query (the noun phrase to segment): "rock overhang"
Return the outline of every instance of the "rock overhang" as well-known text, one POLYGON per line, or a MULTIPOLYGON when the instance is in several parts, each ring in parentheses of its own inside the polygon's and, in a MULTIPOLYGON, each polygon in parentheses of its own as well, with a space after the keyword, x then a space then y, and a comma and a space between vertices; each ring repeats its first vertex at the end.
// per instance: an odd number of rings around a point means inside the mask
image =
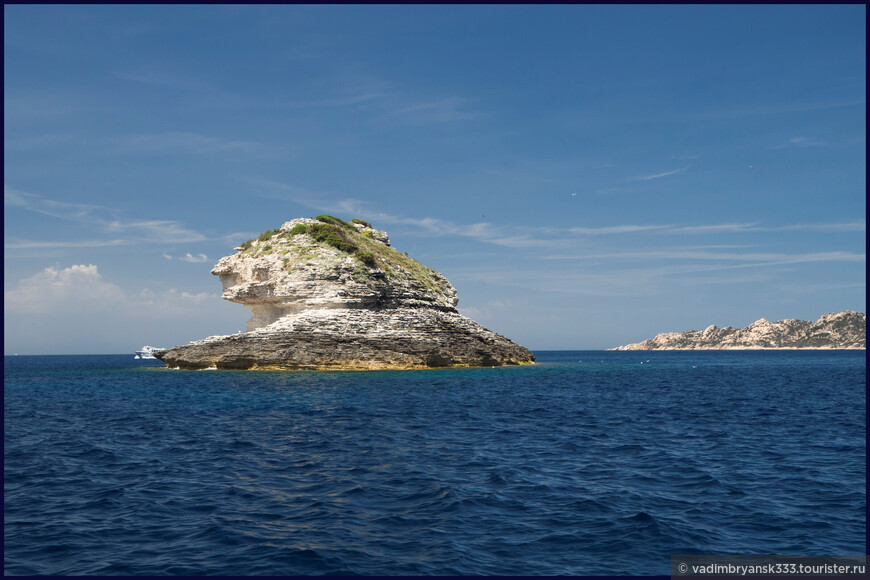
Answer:
POLYGON ((234 248, 236 253, 221 259, 211 271, 220 278, 226 300, 244 305, 252 314, 245 333, 223 337, 213 337, 162 353, 167 365, 188 368, 348 368, 424 368, 448 366, 485 366, 533 363, 534 357, 527 349, 480 326, 457 312, 458 293, 445 276, 393 248, 387 233, 358 218, 349 222, 322 214, 314 218, 295 218, 234 248), (344 347, 348 336, 353 336, 350 350, 344 347), (321 321, 305 333, 311 320, 321 321), (262 347, 271 342, 270 350, 262 347), (405 332, 406 327, 417 331, 405 332))

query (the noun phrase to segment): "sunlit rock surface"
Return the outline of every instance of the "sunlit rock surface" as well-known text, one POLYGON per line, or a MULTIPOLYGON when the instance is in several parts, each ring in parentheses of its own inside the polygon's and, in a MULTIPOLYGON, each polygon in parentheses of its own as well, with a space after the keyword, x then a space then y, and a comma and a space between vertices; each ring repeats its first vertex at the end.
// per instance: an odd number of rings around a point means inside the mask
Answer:
POLYGON ((683 332, 661 333, 654 338, 641 342, 618 347, 610 350, 693 350, 758 349, 866 349, 866 315, 852 310, 822 315, 815 323, 793 319, 771 322, 763 318, 742 329, 730 327, 719 328, 712 325, 702 331, 692 330, 683 332))
POLYGON ((444 276, 392 248, 387 234, 358 219, 351 224, 330 216, 294 219, 240 246, 235 254, 222 258, 212 271, 223 284, 223 298, 243 305, 253 313, 244 333, 211 337, 154 354, 171 367, 194 369, 209 368, 244 369, 403 369, 460 366, 493 366, 532 363, 535 357, 525 348, 459 314, 457 292, 444 276))

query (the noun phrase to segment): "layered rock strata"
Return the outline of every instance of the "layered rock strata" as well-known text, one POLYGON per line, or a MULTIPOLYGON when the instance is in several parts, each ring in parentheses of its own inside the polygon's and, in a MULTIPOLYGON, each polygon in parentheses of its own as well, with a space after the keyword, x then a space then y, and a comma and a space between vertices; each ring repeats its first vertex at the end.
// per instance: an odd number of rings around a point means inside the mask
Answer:
POLYGON ((654 338, 641 342, 618 347, 610 350, 716 350, 739 349, 866 349, 866 317, 864 313, 851 311, 822 315, 815 323, 794 319, 789 319, 773 322, 763 318, 742 329, 730 327, 719 328, 713 325, 702 331, 692 330, 683 332, 661 333, 654 338))
POLYGON ((444 276, 392 248, 387 234, 358 219, 348 223, 331 216, 294 219, 238 247, 235 254, 222 258, 211 272, 222 280, 224 299, 242 304, 253 313, 245 332, 224 336, 214 336, 154 354, 170 367, 186 369, 216 368, 220 369, 329 370, 405 369, 462 366, 494 366, 532 363, 535 357, 525 348, 463 316, 457 311, 458 293, 444 276))

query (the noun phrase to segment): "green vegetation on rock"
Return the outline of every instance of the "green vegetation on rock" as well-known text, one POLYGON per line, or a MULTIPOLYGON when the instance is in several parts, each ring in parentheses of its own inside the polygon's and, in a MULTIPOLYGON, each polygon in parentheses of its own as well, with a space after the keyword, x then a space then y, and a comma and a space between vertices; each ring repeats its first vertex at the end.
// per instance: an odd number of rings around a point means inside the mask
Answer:
MULTIPOLYGON (((380 268, 387 277, 399 280, 409 278, 437 295, 441 294, 448 283, 434 271, 417 261, 374 238, 371 231, 361 232, 351 224, 336 217, 323 214, 313 218, 321 223, 309 224, 297 224, 288 232, 283 232, 279 229, 272 229, 262 233, 254 240, 249 240, 241 245, 241 252, 254 256, 261 256, 276 252, 282 256, 285 269, 290 272, 292 265, 302 263, 315 257, 311 249, 294 243, 275 245, 267 242, 275 236, 288 241, 295 236, 305 235, 317 243, 350 255, 369 268, 380 268)), ((364 268, 356 268, 352 278, 365 282, 373 281, 364 268)), ((371 227, 369 223, 355 218, 352 222, 371 227)))
POLYGON ((308 230, 308 234, 318 242, 323 242, 344 252, 351 253, 357 251, 358 247, 348 240, 348 236, 346 231, 337 226, 324 223, 311 225, 308 230))
POLYGON ((355 230, 353 226, 347 222, 336 217, 324 214, 322 214, 315 217, 314 219, 324 223, 333 225, 341 227, 346 229, 355 230))
POLYGON ((280 229, 270 229, 262 233, 258 236, 257 240, 261 242, 268 240, 275 235, 280 233, 280 229))
POLYGON ((378 265, 388 277, 397 277, 396 267, 400 268, 428 289, 436 293, 443 292, 443 282, 437 281, 437 273, 419 262, 376 240, 357 234, 354 240, 360 247, 361 251, 370 252, 376 260, 378 265))
POLYGON ((365 264, 372 267, 376 266, 376 261, 373 255, 369 252, 361 251, 356 251, 353 256, 365 264))
POLYGON ((357 267, 352 271, 351 278, 355 281, 362 284, 367 284, 371 283, 374 279, 368 269, 362 267, 357 267))

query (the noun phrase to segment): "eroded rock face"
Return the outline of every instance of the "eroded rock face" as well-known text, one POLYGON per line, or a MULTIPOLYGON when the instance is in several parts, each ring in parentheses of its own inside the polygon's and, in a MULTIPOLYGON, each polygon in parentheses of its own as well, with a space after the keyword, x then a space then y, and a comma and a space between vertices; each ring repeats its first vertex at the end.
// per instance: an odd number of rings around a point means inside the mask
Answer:
POLYGON ((364 222, 349 224, 328 216, 317 216, 324 219, 301 218, 290 221, 237 248, 236 254, 222 258, 211 272, 222 280, 224 299, 244 305, 253 314, 244 333, 209 338, 155 354, 169 366, 182 368, 341 369, 415 368, 454 366, 490 366, 533 363, 535 357, 526 349, 457 313, 458 293, 443 275, 391 248, 388 235, 364 222))
POLYGON ((714 350, 737 349, 866 349, 866 314, 853 311, 836 312, 822 315, 815 323, 790 318, 773 323, 763 318, 742 329, 730 327, 721 328, 711 325, 703 331, 691 331, 658 334, 655 338, 641 342, 618 347, 610 350, 714 350))
POLYGON ((243 305, 253 313, 246 330, 251 331, 268 325, 289 314, 295 314, 311 309, 424 307, 454 309, 458 301, 457 293, 444 276, 391 249, 386 233, 366 227, 356 227, 354 241, 369 251, 378 245, 382 258, 375 267, 365 264, 351 254, 317 241, 305 233, 289 234, 298 225, 317 226, 323 224, 316 219, 300 218, 285 223, 276 234, 266 240, 253 242, 251 246, 233 255, 222 258, 212 270, 212 274, 219 276, 223 287, 223 298, 243 305))
POLYGON ((169 366, 183 368, 325 370, 407 369, 458 366, 493 366, 530 363, 535 359, 526 349, 490 331, 459 313, 431 308, 338 309, 312 309, 286 316, 269 326, 252 331, 223 337, 212 337, 167 351, 160 356, 169 366))

